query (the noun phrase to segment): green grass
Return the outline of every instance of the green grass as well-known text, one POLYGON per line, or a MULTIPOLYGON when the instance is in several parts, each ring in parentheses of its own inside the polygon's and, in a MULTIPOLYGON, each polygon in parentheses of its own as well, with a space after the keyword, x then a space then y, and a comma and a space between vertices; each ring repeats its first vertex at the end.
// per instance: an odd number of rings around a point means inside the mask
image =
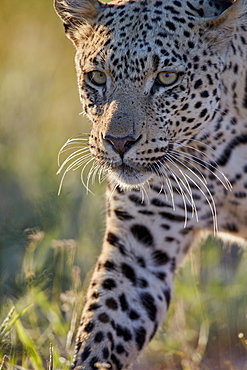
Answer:
MULTIPOLYGON (((65 179, 61 195, 57 195, 60 179, 55 175, 57 170, 57 152, 68 138, 80 132, 89 132, 90 124, 79 114, 81 110, 77 90, 73 59, 74 48, 64 35, 61 23, 54 11, 50 0, 1 0, 0 22, 1 26, 0 41, 0 273, 0 369, 20 369, 31 370, 54 369, 59 370, 68 369, 73 356, 73 343, 86 289, 92 268, 98 255, 104 231, 104 186, 95 185, 93 190, 96 195, 87 194, 80 182, 80 173, 71 173, 65 179)), ((247 325, 246 279, 247 263, 235 245, 229 253, 211 239, 200 249, 196 249, 191 253, 176 279, 174 299, 171 306, 168 319, 135 367, 142 370, 185 369, 246 369, 247 325)))
MULTIPOLYGON (((246 294, 246 261, 241 257, 242 251, 236 246, 222 248, 210 238, 202 248, 190 253, 187 261, 177 275, 175 287, 175 296, 170 309, 168 318, 160 331, 142 357, 138 369, 217 369, 245 369, 247 344, 246 335, 247 331, 246 316, 247 299, 246 294), (229 253, 235 254, 234 258, 229 253), (231 266, 235 262, 236 266, 231 266)), ((5 298, 1 303, 0 346, 0 369, 44 369, 49 369, 50 346, 52 343, 53 369, 68 369, 73 357, 73 343, 85 293, 82 281, 87 285, 88 278, 84 279, 81 269, 77 266, 76 253, 77 246, 74 240, 52 240, 38 229, 26 231, 27 242, 21 268, 15 277, 17 286, 18 296, 5 298)))

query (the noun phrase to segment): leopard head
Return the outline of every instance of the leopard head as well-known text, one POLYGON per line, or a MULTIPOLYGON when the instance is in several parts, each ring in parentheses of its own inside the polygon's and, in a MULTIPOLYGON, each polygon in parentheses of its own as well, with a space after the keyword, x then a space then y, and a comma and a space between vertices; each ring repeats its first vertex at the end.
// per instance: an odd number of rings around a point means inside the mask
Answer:
POLYGON ((107 4, 101 3, 96 0, 55 0, 56 11, 63 21, 66 33, 76 47, 76 64, 80 97, 85 112, 92 123, 89 145, 93 157, 108 173, 110 178, 124 187, 134 187, 149 181, 155 176, 162 176, 172 166, 178 166, 179 152, 185 148, 194 145, 207 131, 218 111, 222 92, 221 75, 225 67, 224 61, 229 42, 235 29, 236 18, 241 16, 241 0, 236 1, 232 6, 228 1, 212 2, 204 1, 152 0, 118 1, 107 4))

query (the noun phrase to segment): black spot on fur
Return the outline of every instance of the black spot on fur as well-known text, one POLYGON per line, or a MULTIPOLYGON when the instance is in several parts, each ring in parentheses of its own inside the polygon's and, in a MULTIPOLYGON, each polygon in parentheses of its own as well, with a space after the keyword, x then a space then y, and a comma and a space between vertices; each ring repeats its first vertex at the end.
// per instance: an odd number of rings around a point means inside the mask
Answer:
POLYGON ((166 264, 170 261, 170 257, 168 256, 166 252, 159 250, 157 250, 152 253, 152 258, 155 264, 158 265, 162 265, 166 264))
POLYGON ((125 263, 123 263, 121 267, 122 267, 122 271, 123 275, 133 283, 133 285, 136 285, 136 275, 134 269, 129 265, 125 263))
POLYGON ((237 233, 238 231, 238 230, 237 226, 233 223, 228 223, 224 225, 223 228, 228 231, 230 232, 234 232, 237 233))
POLYGON ((124 346, 120 344, 116 346, 116 350, 118 354, 124 353, 125 351, 124 347, 122 347, 124 346))
POLYGON ((162 212, 160 212, 160 214, 162 217, 163 218, 168 219, 172 221, 180 222, 184 222, 184 216, 181 216, 174 213, 162 212))
POLYGON ((109 232, 106 239, 108 243, 114 246, 118 246, 119 240, 119 238, 114 234, 110 232, 109 232))
POLYGON ((89 356, 91 351, 90 346, 86 346, 85 348, 84 346, 84 349, 81 355, 81 360, 84 362, 89 356))
POLYGON ((149 341, 151 341, 151 340, 154 336, 158 328, 158 325, 156 321, 154 324, 154 326, 153 330, 149 338, 149 341))
POLYGON ((247 108, 247 73, 246 71, 245 80, 245 87, 244 91, 245 93, 244 92, 243 107, 246 108, 247 108))
POLYGON ((110 331, 109 333, 108 331, 107 336, 111 344, 111 349, 113 352, 115 345, 112 333, 110 331))
POLYGON ((116 208, 115 213, 118 219, 122 221, 126 220, 130 220, 133 219, 133 215, 132 217, 128 212, 118 209, 117 210, 116 208))
POLYGON ((200 93, 201 97, 205 98, 209 97, 209 92, 205 90, 205 92, 204 90, 201 94, 200 93))
POLYGON ((116 300, 113 298, 107 298, 105 304, 106 302, 106 306, 111 309, 113 310, 117 310, 118 309, 118 305, 116 300))
POLYGON ((102 353, 103 357, 105 360, 108 359, 109 355, 109 350, 106 346, 104 349, 103 347, 102 353))
POLYGON ((94 303, 90 305, 88 309, 88 311, 94 311, 101 307, 102 306, 98 303, 94 303))
POLYGON ((169 307, 170 302, 171 298, 171 294, 169 289, 167 289, 163 291, 165 298, 166 299, 167 307, 169 307))
POLYGON ((90 362, 90 366, 92 370, 98 370, 98 367, 95 366, 96 363, 100 361, 99 360, 95 355, 91 360, 90 362))
POLYGON ((125 294, 124 293, 120 295, 119 298, 120 303, 122 311, 126 311, 128 308, 128 302, 127 302, 125 294))
POLYGON ((141 200, 141 198, 134 194, 131 194, 129 197, 130 200, 137 205, 145 206, 145 202, 141 200))
POLYGON ((98 331, 100 332, 97 332, 94 338, 95 342, 99 343, 102 342, 103 338, 104 340, 104 333, 102 331, 98 331))
POLYGON ((105 313, 101 313, 100 315, 99 313, 98 320, 103 323, 108 323, 110 320, 109 316, 105 313))
POLYGON ((193 6, 188 0, 187 2, 186 2, 189 8, 194 11, 201 17, 205 16, 204 15, 204 10, 201 8, 198 9, 193 6))
POLYGON ((152 198, 151 204, 152 204, 158 207, 167 207, 171 208, 172 206, 172 205, 162 201, 163 200, 157 199, 159 198, 154 198, 153 200, 152 198))
POLYGON ((117 336, 122 337, 123 337, 124 341, 130 341, 132 339, 132 335, 129 329, 120 325, 119 323, 116 327, 116 332, 117 336))
POLYGON ((111 290, 115 288, 116 286, 116 284, 114 280, 112 279, 105 279, 102 285, 103 288, 107 290, 111 290))
POLYGON ((153 239, 152 235, 146 226, 136 224, 132 226, 130 230, 133 236, 139 241, 148 246, 152 246, 153 244, 153 239))
POLYGON ((141 257, 137 257, 137 262, 141 267, 145 268, 146 266, 145 260, 141 257))
POLYGON ((175 26, 172 22, 168 21, 165 22, 167 23, 165 23, 168 28, 172 31, 176 31, 176 27, 175 26))
POLYGON ((105 268, 109 271, 116 269, 115 268, 115 264, 111 261, 107 260, 104 265, 105 268))
POLYGON ((138 213, 145 215, 153 215, 153 212, 152 211, 144 210, 139 210, 138 213))
POLYGON ((246 192, 243 192, 239 191, 241 192, 236 192, 234 193, 234 197, 235 197, 239 199, 247 198, 245 197, 247 196, 246 192))
POLYGON ((247 135, 239 135, 235 137, 229 142, 227 144, 221 155, 216 161, 219 166, 225 166, 230 158, 233 150, 238 146, 247 143, 247 135))
POLYGON ((91 321, 87 323, 84 329, 84 331, 88 333, 92 332, 92 330, 93 330, 95 325, 93 321, 91 321))
POLYGON ((198 87, 202 86, 202 81, 203 80, 199 79, 195 82, 194 87, 195 89, 200 88, 198 87))
POLYGON ((99 298, 100 294, 98 291, 96 291, 92 294, 92 298, 97 299, 99 298))
POLYGON ((121 253, 121 254, 125 255, 125 248, 123 244, 119 241, 119 237, 113 233, 109 232, 106 239, 108 243, 118 248, 121 253))
POLYGON ((154 54, 152 57, 153 66, 154 72, 158 69, 159 65, 160 57, 159 59, 158 55, 154 54))
POLYGON ((146 339, 146 331, 144 327, 140 327, 136 329, 135 330, 135 339, 137 347, 139 351, 142 349, 146 339))
POLYGON ((77 353, 80 349, 82 345, 82 342, 80 341, 79 340, 76 344, 76 351, 77 353))
MULTIPOLYGON (((207 112, 208 112, 206 108, 204 108, 200 113, 199 117, 202 118, 206 116, 207 112)), ((198 125, 197 127, 199 127, 198 125)))
POLYGON ((141 317, 140 316, 135 310, 131 310, 129 313, 129 318, 132 320, 137 320, 141 317))
POLYGON ((146 292, 145 293, 141 293, 140 296, 142 306, 144 307, 150 320, 153 321, 155 321, 157 313, 157 309, 155 303, 155 301, 153 297, 150 293, 146 292))
POLYGON ((153 272, 153 276, 154 274, 159 280, 164 281, 165 281, 166 277, 167 276, 165 272, 161 272, 157 271, 158 272, 153 272))
POLYGON ((116 369, 119 370, 120 370, 124 367, 123 366, 119 360, 114 353, 111 355, 111 358, 112 362, 116 365, 116 369))
POLYGON ((147 288, 149 285, 146 279, 142 278, 138 279, 138 286, 141 288, 147 288))

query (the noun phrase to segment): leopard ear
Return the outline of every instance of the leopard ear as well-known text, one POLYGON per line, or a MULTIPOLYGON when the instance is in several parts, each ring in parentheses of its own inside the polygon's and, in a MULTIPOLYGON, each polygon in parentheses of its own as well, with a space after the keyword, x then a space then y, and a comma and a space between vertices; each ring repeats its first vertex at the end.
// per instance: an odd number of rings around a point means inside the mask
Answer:
POLYGON ((84 35, 85 38, 92 28, 95 22, 95 20, 101 9, 105 6, 97 0, 54 0, 54 7, 58 15, 62 19, 67 37, 77 46, 79 41, 84 35))
POLYGON ((213 18, 206 18, 198 22, 196 26, 198 31, 202 38, 206 40, 210 47, 214 49, 219 49, 224 48, 231 39, 233 35, 236 30, 236 26, 242 23, 247 23, 247 0, 231 0, 232 4, 218 16, 213 18))

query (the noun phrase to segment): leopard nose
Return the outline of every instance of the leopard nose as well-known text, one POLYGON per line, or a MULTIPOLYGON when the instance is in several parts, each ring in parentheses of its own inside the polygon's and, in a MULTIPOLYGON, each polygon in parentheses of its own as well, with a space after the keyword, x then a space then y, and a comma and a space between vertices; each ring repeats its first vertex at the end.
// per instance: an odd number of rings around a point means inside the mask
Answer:
POLYGON ((131 135, 126 136, 121 138, 112 136, 113 135, 106 134, 104 138, 104 139, 110 143, 115 152, 117 152, 121 157, 132 147, 141 139, 142 135, 140 135, 137 139, 135 136, 131 135))

